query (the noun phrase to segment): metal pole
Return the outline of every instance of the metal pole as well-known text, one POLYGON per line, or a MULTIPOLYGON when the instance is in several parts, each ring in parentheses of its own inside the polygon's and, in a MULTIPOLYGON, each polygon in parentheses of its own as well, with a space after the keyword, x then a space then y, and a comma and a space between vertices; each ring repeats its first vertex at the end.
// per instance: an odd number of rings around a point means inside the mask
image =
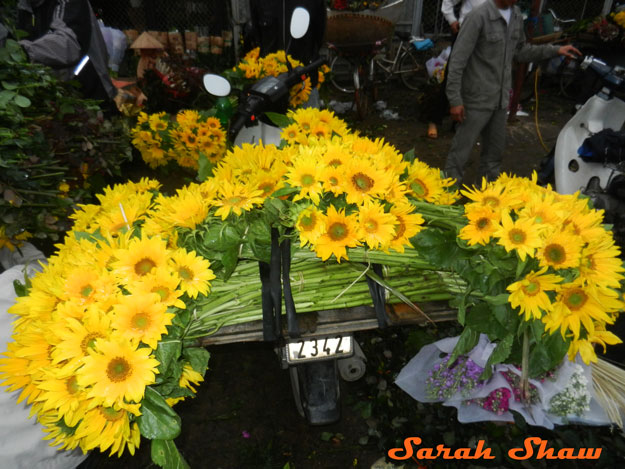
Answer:
POLYGON ((411 31, 411 35, 418 37, 421 37, 422 33, 421 28, 422 18, 423 4, 423 0, 415 0, 413 11, 413 15, 411 31))

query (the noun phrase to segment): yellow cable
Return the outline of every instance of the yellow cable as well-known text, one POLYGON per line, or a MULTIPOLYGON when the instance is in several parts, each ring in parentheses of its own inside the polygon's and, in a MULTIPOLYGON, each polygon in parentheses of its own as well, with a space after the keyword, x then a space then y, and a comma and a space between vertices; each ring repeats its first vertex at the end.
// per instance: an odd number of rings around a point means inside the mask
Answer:
POLYGON ((550 151, 544 142, 539 128, 538 121, 538 109, 539 105, 538 90, 538 80, 540 71, 540 67, 537 67, 535 73, 534 94, 535 92, 535 109, 534 116, 536 131, 541 144, 545 151, 549 152, 550 151))

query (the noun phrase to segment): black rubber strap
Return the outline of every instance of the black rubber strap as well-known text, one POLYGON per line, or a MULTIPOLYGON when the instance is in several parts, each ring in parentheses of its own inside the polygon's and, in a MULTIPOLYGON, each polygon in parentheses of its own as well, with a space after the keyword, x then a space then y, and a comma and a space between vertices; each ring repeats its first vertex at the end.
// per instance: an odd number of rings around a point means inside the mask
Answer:
POLYGON ((263 319, 263 340, 268 341, 276 340, 274 329, 273 300, 271 295, 270 276, 270 266, 268 263, 260 261, 259 264, 259 271, 261 282, 261 295, 263 319))
POLYGON ((271 253, 270 274, 271 294, 273 305, 274 328, 276 339, 282 335, 281 321, 282 292, 280 275, 281 269, 281 259, 279 241, 279 233, 277 229, 272 228, 271 233, 271 253))
MULTIPOLYGON (((385 289, 374 280, 367 276, 367 282, 378 322, 378 326, 381 328, 386 328, 389 324, 385 309, 385 289)), ((382 266, 379 264, 372 264, 372 271, 381 278, 383 278, 382 266)))
POLYGON ((263 318, 263 339, 266 341, 276 341, 281 335, 281 314, 282 292, 280 276, 281 268, 281 255, 279 243, 279 234, 277 229, 272 229, 271 234, 271 252, 270 263, 259 262, 259 270, 261 281, 261 295, 263 318))
POLYGON ((291 239, 285 238, 280 245, 282 261, 282 282, 284 299, 287 321, 287 329, 290 338, 300 338, 300 332, 291 288, 290 279, 291 251, 291 239))

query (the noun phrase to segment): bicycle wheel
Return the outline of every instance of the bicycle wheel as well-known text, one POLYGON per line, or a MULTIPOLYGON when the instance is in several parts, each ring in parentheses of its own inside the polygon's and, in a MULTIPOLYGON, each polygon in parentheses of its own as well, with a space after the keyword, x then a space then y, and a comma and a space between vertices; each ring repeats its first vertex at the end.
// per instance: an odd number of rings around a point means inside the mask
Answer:
POLYGON ((354 66, 349 60, 337 54, 332 60, 330 64, 331 72, 331 76, 330 80, 337 90, 346 93, 354 93, 355 89, 353 80, 354 66))
POLYGON ((418 90, 424 87, 429 78, 425 65, 426 56, 425 55, 415 50, 408 50, 400 56, 398 72, 404 85, 408 88, 414 90, 418 90))

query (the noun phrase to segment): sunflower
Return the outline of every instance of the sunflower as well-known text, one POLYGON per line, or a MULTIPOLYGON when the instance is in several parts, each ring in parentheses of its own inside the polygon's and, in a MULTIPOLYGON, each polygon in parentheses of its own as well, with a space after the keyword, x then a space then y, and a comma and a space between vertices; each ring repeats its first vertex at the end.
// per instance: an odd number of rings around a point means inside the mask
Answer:
POLYGON ((315 204, 319 204, 322 193, 322 184, 320 176, 320 172, 319 157, 315 148, 305 147, 301 147, 300 153, 293 162, 293 167, 287 172, 287 182, 293 187, 297 187, 300 189, 298 194, 293 197, 293 202, 304 198, 308 198, 315 204))
POLYGON ((140 280, 128 285, 128 289, 131 294, 144 293, 153 293, 158 294, 160 298, 160 302, 167 306, 171 306, 185 309, 187 305, 179 298, 184 294, 178 287, 180 283, 180 279, 177 274, 166 268, 155 269, 155 270, 140 280))
POLYGON ((338 196, 344 193, 345 181, 345 174, 343 166, 333 167, 335 166, 327 166, 321 169, 320 178, 323 182, 323 190, 332 193, 336 196, 338 196))
POLYGON ((384 249, 389 246, 391 241, 395 236, 395 231, 396 217, 389 213, 385 213, 384 207, 380 203, 374 202, 368 202, 359 208, 358 217, 362 239, 371 249, 384 249))
POLYGON ((615 244, 611 235, 604 231, 604 234, 591 240, 588 245, 582 248, 580 266, 579 264, 580 277, 588 281, 603 287, 610 287, 619 288, 624 277, 622 272, 625 272, 620 256, 621 251, 615 244))
POLYGON ((556 231, 546 238, 544 242, 537 252, 537 256, 541 266, 550 266, 555 269, 562 269, 578 267, 580 263, 581 253, 583 242, 580 237, 571 232, 563 231, 556 231))
POLYGON ((182 373, 179 382, 179 386, 191 390, 194 394, 196 391, 195 387, 205 380, 204 379, 203 375, 192 368, 190 364, 185 363, 183 367, 182 373))
POLYGON ((346 248, 360 245, 358 229, 357 215, 346 215, 344 209, 338 210, 333 206, 330 206, 327 211, 325 223, 325 228, 321 235, 313 244, 313 248, 319 257, 325 262, 333 253, 339 263, 342 258, 348 259, 346 248))
POLYGON ((346 195, 346 199, 348 203, 362 204, 366 201, 372 200, 373 197, 383 198, 388 189, 392 184, 393 180, 392 175, 384 170, 362 160, 355 158, 346 165, 345 170, 344 188, 346 195))
POLYGON ((438 170, 434 170, 423 163, 415 160, 408 168, 408 172, 404 182, 408 190, 408 194, 418 200, 424 200, 428 202, 434 202, 444 191, 444 187, 438 170))
POLYGON ((393 205, 390 209, 390 214, 396 217, 394 238, 390 242, 390 247, 399 252, 404 252, 406 245, 411 246, 410 239, 423 229, 424 218, 418 213, 414 213, 415 207, 407 202, 393 205))
POLYGON ((180 127, 193 127, 197 124, 200 119, 200 116, 197 110, 186 109, 181 111, 176 115, 176 119, 177 123, 180 127))
POLYGON ((122 296, 120 303, 114 307, 113 326, 121 335, 131 341, 144 343, 155 350, 162 335, 167 334, 167 326, 170 325, 172 320, 175 315, 167 312, 167 306, 160 301, 160 296, 155 293, 127 295, 122 296))
POLYGON ((165 115, 165 112, 161 112, 159 113, 151 114, 148 119, 148 122, 150 129, 156 132, 163 131, 167 130, 168 122, 164 119, 165 115))
POLYGON ((538 225, 532 220, 526 220, 520 219, 513 221, 508 212, 503 210, 501 220, 501 224, 492 236, 499 238, 498 244, 504 247, 507 253, 515 249, 521 260, 525 260, 526 256, 533 257, 536 249, 541 245, 540 230, 538 225))
POLYGON ((140 238, 134 238, 129 241, 127 249, 120 249, 115 252, 115 256, 117 260, 112 263, 113 273, 116 277, 124 279, 127 283, 133 280, 137 280, 150 273, 153 269, 166 266, 169 256, 165 241, 157 237, 150 238, 143 236, 140 238))
POLYGON ((234 184, 224 180, 218 189, 218 193, 214 205, 219 207, 215 212, 215 216, 221 216, 221 220, 225 220, 231 212, 239 216, 242 212, 251 210, 255 205, 259 205, 263 203, 264 199, 260 190, 252 189, 244 185, 236 183, 234 184))
POLYGON ((471 200, 470 204, 474 203, 481 206, 485 206, 496 212, 499 212, 509 207, 510 197, 503 186, 495 186, 492 184, 488 184, 485 179, 483 179, 481 189, 476 188, 465 190, 460 190, 461 194, 471 200))
POLYGON ((131 422, 130 417, 140 415, 139 405, 124 404, 123 406, 97 406, 85 412, 84 417, 75 430, 75 436, 81 439, 81 448, 87 452, 96 448, 103 452, 110 448, 110 456, 116 453, 120 457, 126 447, 132 455, 140 442, 140 432, 136 422, 131 422))
POLYGON ((63 417, 65 424, 70 427, 75 427, 82 417, 88 404, 88 400, 86 396, 85 390, 78 385, 75 372, 63 373, 56 370, 47 373, 45 378, 38 384, 41 394, 36 398, 36 402, 40 404, 39 413, 57 409, 59 415, 63 417))
POLYGON ((165 222, 167 227, 174 227, 178 226, 193 229, 207 217, 210 205, 203 198, 199 190, 194 190, 194 187, 186 187, 183 189, 179 189, 176 195, 172 197, 159 196, 156 201, 158 205, 155 211, 154 216, 161 219, 165 222))
POLYGON ((540 271, 528 273, 522 280, 513 283, 506 288, 511 292, 508 298, 509 302, 513 308, 519 308, 519 314, 524 314, 525 321, 529 321, 532 318, 541 319, 543 311, 548 312, 552 311, 552 304, 550 299, 546 292, 555 290, 558 284, 564 280, 560 276, 552 274, 546 274, 547 269, 543 267, 540 271))
POLYGON ((64 421, 57 411, 53 410, 38 415, 37 420, 44 427, 43 432, 47 434, 42 438, 45 440, 53 440, 48 444, 51 446, 58 446, 57 449, 72 450, 78 447, 80 443, 79 439, 75 434, 76 427, 69 427, 64 421))
POLYGON ((304 246, 309 243, 314 244, 324 231, 325 227, 325 215, 314 206, 309 206, 300 213, 295 224, 296 229, 298 230, 300 238, 300 245, 304 246))
POLYGON ((111 333, 111 321, 110 317, 99 310, 96 306, 91 306, 84 314, 81 320, 71 317, 67 317, 57 325, 54 331, 54 335, 59 339, 58 342, 51 352, 51 357, 54 364, 60 364, 65 363, 71 369, 77 364, 81 364, 84 359, 94 347, 97 339, 107 339, 111 333))
POLYGON ((155 376, 158 372, 159 362, 151 356, 151 348, 139 348, 128 340, 121 337, 115 337, 108 340, 104 339, 96 339, 95 350, 90 350, 89 355, 84 360, 84 365, 78 376, 78 385, 88 388, 88 396, 105 406, 110 407, 117 403, 127 401, 139 403, 144 397, 145 387, 155 382, 155 376))
POLYGON ((289 144, 303 143, 305 137, 298 124, 294 122, 289 125, 282 130, 281 135, 281 139, 285 140, 289 144))
POLYGON ((478 206, 473 208, 465 207, 467 211, 466 216, 469 222, 460 231, 458 237, 467 241, 468 245, 472 246, 476 244, 485 245, 489 242, 496 231, 498 227, 498 223, 500 215, 489 208, 485 206, 478 206))
POLYGON ((83 304, 87 304, 92 303, 100 298, 107 297, 115 293, 115 285, 113 279, 104 271, 99 271, 85 267, 72 270, 68 276, 65 285, 65 295, 64 299, 74 299, 83 304))
POLYGON ((193 251, 188 252, 183 249, 177 249, 172 256, 172 264, 175 271, 181 280, 179 289, 187 294, 190 298, 196 298, 199 293, 205 295, 208 293, 211 280, 215 279, 215 276, 210 268, 210 262, 197 254, 193 251))
POLYGON ((606 345, 616 345, 622 343, 622 340, 617 336, 611 332, 607 331, 603 326, 597 325, 594 332, 587 335, 586 339, 575 339, 571 341, 568 351, 569 360, 573 361, 578 353, 582 359, 587 365, 593 362, 597 363, 597 358, 594 344, 600 344, 603 348, 603 352, 606 353, 606 345))
POLYGON ((595 331, 595 321, 607 323, 613 323, 614 319, 607 311, 608 303, 614 303, 610 297, 601 293, 596 289, 584 283, 578 279, 571 283, 563 285, 558 288, 556 300, 554 304, 553 312, 543 317, 544 327, 552 333, 559 328, 563 338, 570 329, 575 339, 580 338, 580 329, 583 324, 585 331, 591 334, 595 331))

